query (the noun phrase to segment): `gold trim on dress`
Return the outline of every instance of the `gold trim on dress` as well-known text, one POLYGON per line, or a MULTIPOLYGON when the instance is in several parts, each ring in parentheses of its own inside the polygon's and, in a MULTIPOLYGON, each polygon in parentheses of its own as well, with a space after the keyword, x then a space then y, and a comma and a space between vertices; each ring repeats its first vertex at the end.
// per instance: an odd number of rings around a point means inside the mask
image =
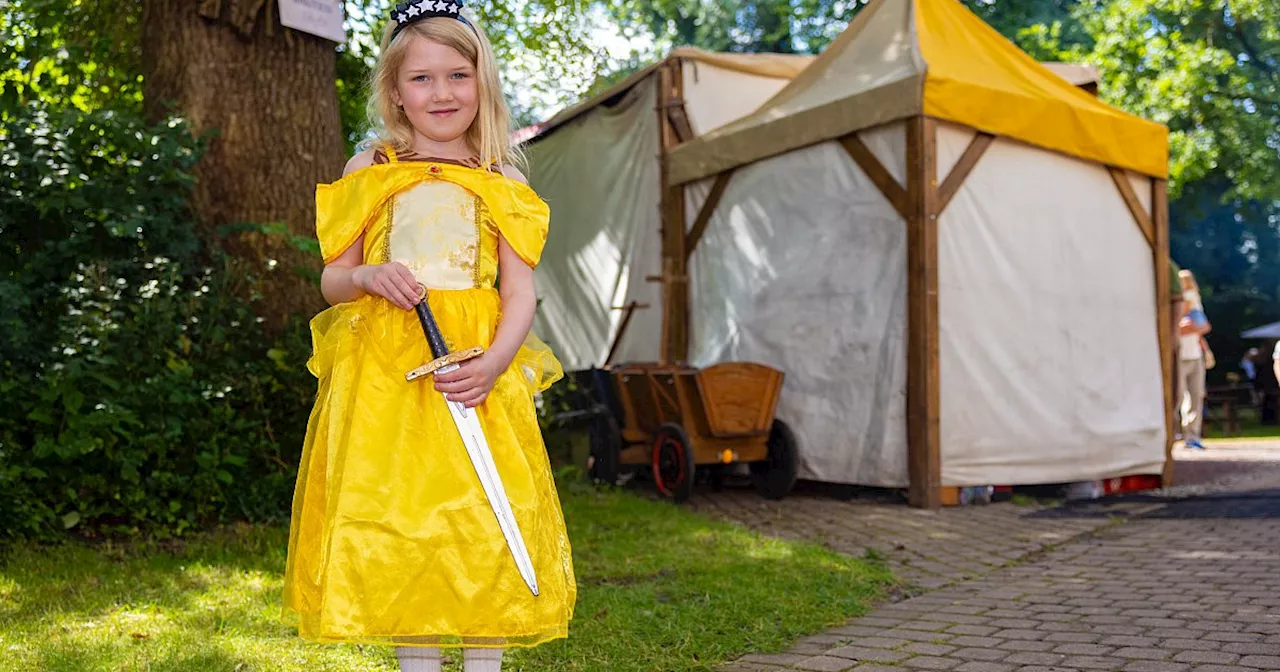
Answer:
POLYGON ((391 259, 391 236, 393 228, 396 197, 388 198, 386 209, 386 220, 384 236, 382 243, 381 256, 381 263, 390 263, 391 259))

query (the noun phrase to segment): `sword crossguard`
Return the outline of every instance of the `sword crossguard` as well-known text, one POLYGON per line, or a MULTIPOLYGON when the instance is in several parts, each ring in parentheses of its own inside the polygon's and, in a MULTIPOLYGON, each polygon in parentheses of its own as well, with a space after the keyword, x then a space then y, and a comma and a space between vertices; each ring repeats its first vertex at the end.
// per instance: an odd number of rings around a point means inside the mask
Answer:
POLYGON ((455 365, 478 357, 484 353, 484 348, 476 346, 467 350, 453 352, 433 360, 406 373, 405 378, 408 383, 431 375, 440 369, 450 365, 455 365))

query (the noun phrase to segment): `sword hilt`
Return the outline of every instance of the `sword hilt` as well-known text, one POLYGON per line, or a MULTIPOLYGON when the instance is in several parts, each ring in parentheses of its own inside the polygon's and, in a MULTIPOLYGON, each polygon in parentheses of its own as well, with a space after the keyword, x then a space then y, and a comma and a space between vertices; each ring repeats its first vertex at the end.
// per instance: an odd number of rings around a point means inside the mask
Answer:
POLYGON ((449 349, 435 321, 427 300, 427 290, 425 286, 420 285, 420 300, 414 307, 434 359, 446 357, 449 353, 449 349))
POLYGON ((427 298, 427 289, 420 284, 420 301, 414 306, 431 352, 433 360, 406 373, 404 378, 410 382, 433 374, 443 367, 460 363, 481 356, 485 350, 480 347, 474 347, 463 351, 451 352, 448 347, 428 305, 427 298))

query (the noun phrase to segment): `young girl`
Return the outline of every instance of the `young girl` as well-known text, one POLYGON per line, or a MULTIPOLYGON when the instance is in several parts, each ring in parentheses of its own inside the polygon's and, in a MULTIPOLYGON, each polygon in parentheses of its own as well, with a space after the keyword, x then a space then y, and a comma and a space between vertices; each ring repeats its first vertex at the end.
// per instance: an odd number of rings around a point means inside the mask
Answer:
POLYGON ((563 374, 551 351, 529 334, 535 308, 532 274, 547 234, 548 210, 512 165, 508 116, 490 44, 482 32, 459 13, 459 2, 424 1, 395 8, 371 82, 370 116, 379 141, 351 159, 341 180, 317 190, 317 233, 325 263, 321 291, 333 306, 312 320, 314 354, 308 365, 320 382, 309 425, 295 495, 284 591, 284 614, 308 640, 394 645, 403 671, 440 671, 439 646, 463 646, 467 672, 498 671, 503 649, 565 637, 577 594, 568 541, 532 398, 563 374), (538 594, 525 585, 446 403, 446 397, 477 414, 536 575, 538 594), (455 371, 408 382, 405 373, 434 359, 414 308, 423 294, 451 352, 481 346, 484 352, 455 371))

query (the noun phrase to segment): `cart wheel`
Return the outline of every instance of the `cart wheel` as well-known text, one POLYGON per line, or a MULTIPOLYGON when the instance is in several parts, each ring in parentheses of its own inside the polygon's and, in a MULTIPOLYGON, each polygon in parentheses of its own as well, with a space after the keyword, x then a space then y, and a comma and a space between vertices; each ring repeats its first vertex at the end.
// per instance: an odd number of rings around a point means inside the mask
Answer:
POLYGON ((665 424, 658 428, 653 438, 651 460, 655 485, 660 495, 678 504, 688 499, 692 492, 695 464, 691 445, 686 433, 679 424, 665 424))
POLYGON ((791 490, 797 477, 798 463, 798 445, 794 434, 787 424, 780 420, 774 420, 767 444, 768 448, 766 460, 751 463, 750 468, 753 486, 760 495, 766 499, 779 500, 786 496, 791 490))
POLYGON ((621 448, 621 435, 615 418, 609 414, 603 414, 593 421, 589 430, 589 440, 591 463, 588 473, 593 482, 616 486, 619 476, 618 454, 621 448))

